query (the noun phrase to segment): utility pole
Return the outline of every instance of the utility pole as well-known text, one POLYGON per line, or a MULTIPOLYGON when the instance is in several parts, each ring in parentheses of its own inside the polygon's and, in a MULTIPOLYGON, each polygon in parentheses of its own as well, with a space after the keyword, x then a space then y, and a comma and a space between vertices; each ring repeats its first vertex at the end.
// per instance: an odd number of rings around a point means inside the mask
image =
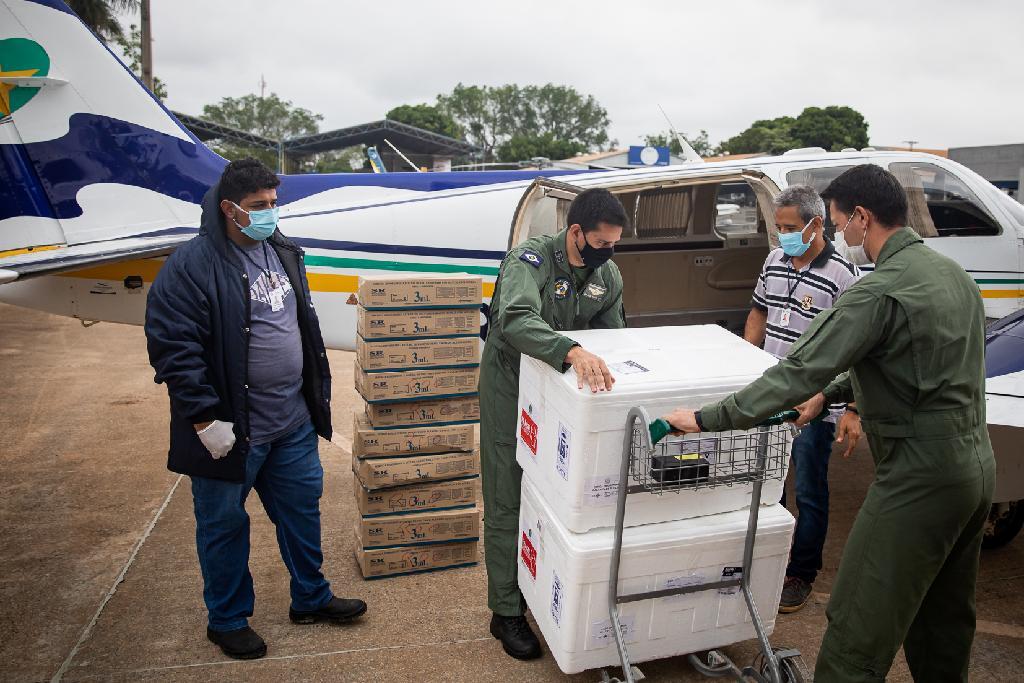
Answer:
POLYGON ((259 84, 260 90, 260 95, 261 99, 264 97, 267 84, 262 73, 259 84))
POLYGON ((918 144, 920 142, 916 140, 905 140, 902 142, 905 142, 909 147, 909 151, 913 151, 914 149, 914 145, 918 144))
POLYGON ((154 86, 152 59, 152 45, 150 0, 141 0, 141 15, 140 19, 141 27, 141 58, 142 80, 144 84, 152 93, 154 86))

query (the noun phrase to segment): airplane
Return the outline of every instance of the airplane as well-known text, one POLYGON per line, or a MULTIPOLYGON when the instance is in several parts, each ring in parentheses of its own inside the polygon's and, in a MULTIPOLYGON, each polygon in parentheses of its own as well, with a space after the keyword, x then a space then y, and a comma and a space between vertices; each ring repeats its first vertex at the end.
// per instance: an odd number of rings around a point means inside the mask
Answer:
MULTIPOLYGON (((872 162, 893 171, 908 193, 911 226, 936 250, 956 260, 976 279, 990 319, 1003 318, 1024 306, 1024 208, 974 172, 950 160, 924 153, 865 150, 833 152, 811 147, 773 156, 624 170, 573 170, 281 175, 279 229, 304 249, 310 287, 328 348, 352 350, 356 342, 357 281, 360 275, 469 273, 483 278, 481 329, 485 332, 487 307, 502 258, 510 248, 535 235, 556 233, 564 225, 569 203, 583 189, 603 186, 618 196, 633 220, 615 253, 623 277, 628 324, 638 326, 716 323, 740 332, 749 309, 751 292, 770 247, 778 243, 771 200, 785 186, 804 182, 820 190, 849 166, 872 162)), ((0 0, 0 297, 1 302, 94 322, 143 323, 146 295, 166 255, 198 232, 201 197, 216 181, 227 162, 200 142, 60 0, 0 0)), ((1024 481, 1015 481, 1014 499, 1024 499, 1024 481)))

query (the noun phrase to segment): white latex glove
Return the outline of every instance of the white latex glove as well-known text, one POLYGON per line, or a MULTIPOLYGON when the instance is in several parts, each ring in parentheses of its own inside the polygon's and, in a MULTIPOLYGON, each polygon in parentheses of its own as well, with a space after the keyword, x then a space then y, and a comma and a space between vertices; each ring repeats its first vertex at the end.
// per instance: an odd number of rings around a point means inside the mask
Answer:
POLYGON ((197 433, 201 441, 214 459, 218 459, 227 455, 233 446, 236 440, 233 430, 233 423, 215 420, 197 433))

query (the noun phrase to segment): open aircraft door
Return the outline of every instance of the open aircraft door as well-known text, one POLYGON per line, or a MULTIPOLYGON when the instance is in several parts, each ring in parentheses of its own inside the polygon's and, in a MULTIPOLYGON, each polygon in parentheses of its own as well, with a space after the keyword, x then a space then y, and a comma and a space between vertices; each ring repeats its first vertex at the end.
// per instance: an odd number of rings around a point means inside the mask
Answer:
POLYGON ((757 169, 745 169, 741 174, 744 180, 750 185, 754 192, 765 221, 765 229, 767 233, 769 244, 772 249, 777 248, 779 243, 777 227, 774 220, 774 198, 780 193, 780 189, 770 177, 757 169))
POLYGON ((529 187, 520 200, 513 217, 510 233, 508 248, 511 249, 529 238, 544 234, 555 234, 564 227, 568 206, 575 197, 586 189, 575 185, 539 176, 529 187))
MULTIPOLYGON (((773 181, 760 171, 727 169, 710 172, 695 168, 691 174, 667 178, 653 174, 623 174, 596 184, 587 180, 587 187, 603 187, 619 197, 631 221, 616 249, 615 262, 623 275, 626 317, 631 326, 682 325, 716 323, 740 332, 749 309, 751 295, 770 244, 777 244, 772 198, 780 191, 773 181)), ((564 228, 569 204, 585 188, 564 182, 539 177, 523 195, 513 219, 509 243, 510 248, 536 235, 553 234, 564 228)))

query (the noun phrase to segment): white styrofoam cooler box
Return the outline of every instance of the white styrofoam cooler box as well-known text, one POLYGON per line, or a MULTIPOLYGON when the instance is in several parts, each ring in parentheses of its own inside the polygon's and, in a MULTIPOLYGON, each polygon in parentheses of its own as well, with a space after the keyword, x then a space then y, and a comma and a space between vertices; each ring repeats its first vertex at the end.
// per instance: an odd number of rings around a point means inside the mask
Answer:
MULTIPOLYGON (((774 357, 715 324, 698 326, 576 331, 564 333, 604 359, 617 379, 612 391, 594 394, 587 388, 579 391, 574 370, 560 374, 547 365, 524 354, 521 360, 517 434, 517 461, 568 530, 579 532, 613 525, 626 417, 631 407, 643 406, 653 421, 680 406, 698 408, 745 387, 777 362, 774 357)), ((752 484, 747 483, 676 494, 637 493, 629 496, 624 525, 631 526, 720 513, 750 506, 752 484)), ((770 478, 763 486, 761 504, 770 505, 781 500, 783 480, 770 478)))
MULTIPOLYGON (((613 529, 598 529, 584 534, 572 534, 559 522, 531 483, 524 479, 520 517, 518 584, 560 669, 567 674, 620 663, 609 616, 607 596, 613 529)), ((734 576, 741 570, 748 515, 747 510, 625 529, 619 576, 619 594, 643 592, 721 580, 722 576, 734 576)), ((739 587, 627 603, 620 607, 620 622, 631 660, 636 663, 721 647, 757 636, 739 587)), ((795 519, 779 504, 760 508, 751 575, 753 597, 768 634, 774 629, 795 519)))

